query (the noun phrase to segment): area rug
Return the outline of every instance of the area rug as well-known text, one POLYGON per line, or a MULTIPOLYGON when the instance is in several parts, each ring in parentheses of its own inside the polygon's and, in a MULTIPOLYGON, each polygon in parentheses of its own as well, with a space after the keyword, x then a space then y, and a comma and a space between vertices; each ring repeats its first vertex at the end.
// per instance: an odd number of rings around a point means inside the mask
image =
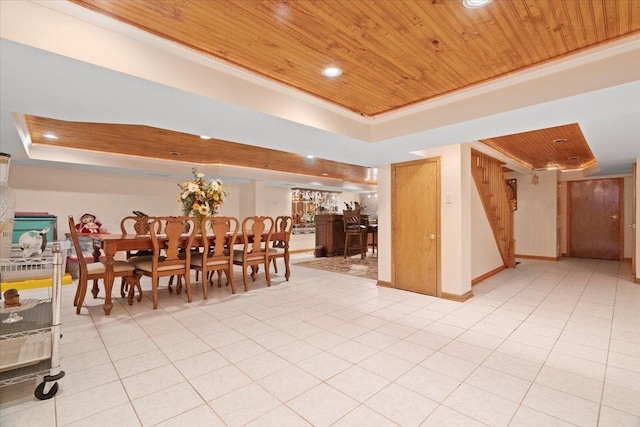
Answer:
POLYGON ((378 276, 378 262, 377 255, 373 255, 369 254, 366 258, 361 259, 359 255, 347 258, 340 256, 315 258, 314 260, 299 262, 294 264, 299 266, 317 269, 366 278, 377 280, 378 276))

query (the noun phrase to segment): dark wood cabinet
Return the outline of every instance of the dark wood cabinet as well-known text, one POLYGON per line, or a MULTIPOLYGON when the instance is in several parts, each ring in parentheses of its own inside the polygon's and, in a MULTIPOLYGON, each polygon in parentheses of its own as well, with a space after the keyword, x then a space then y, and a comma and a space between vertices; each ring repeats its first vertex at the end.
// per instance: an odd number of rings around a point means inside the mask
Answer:
MULTIPOLYGON (((316 247, 324 247, 324 253, 327 257, 340 256, 344 256, 344 249, 345 237, 343 219, 343 214, 316 214, 315 219, 315 243, 316 247)), ((349 253, 353 255, 359 253, 359 246, 355 239, 351 239, 349 253)), ((366 215, 363 215, 363 219, 366 219, 366 215)))

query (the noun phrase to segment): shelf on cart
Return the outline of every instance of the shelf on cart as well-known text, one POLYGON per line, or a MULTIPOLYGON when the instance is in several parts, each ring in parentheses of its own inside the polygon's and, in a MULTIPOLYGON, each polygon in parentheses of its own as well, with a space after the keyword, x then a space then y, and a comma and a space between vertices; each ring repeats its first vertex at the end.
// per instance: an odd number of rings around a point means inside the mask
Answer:
MULTIPOLYGON (((41 301, 30 308, 16 312, 22 317, 21 321, 14 323, 0 323, 0 353, 3 357, 0 361, 0 374, 8 371, 13 371, 9 376, 21 376, 20 370, 24 373, 32 372, 32 369, 24 369, 40 363, 51 356, 51 342, 52 306, 50 301, 41 301)), ((0 320, 5 320, 16 309, 2 308, 0 315, 0 320)), ((42 368, 37 366, 33 372, 37 371, 42 368)), ((0 375, 0 379, 4 377, 0 375)))
MULTIPOLYGON (((52 324, 52 307, 51 302, 45 300, 36 305, 32 308, 18 312, 23 319, 22 321, 14 323, 0 323, 0 343, 4 340, 16 334, 26 334, 46 328, 50 328, 52 324)), ((11 314, 11 309, 3 308, 2 313, 0 315, 0 321, 5 319, 11 314)))
POLYGON ((10 370, 4 372, 0 372, 0 385, 7 385, 16 383, 31 379, 36 379, 43 375, 48 374, 51 367, 51 359, 49 358, 32 365, 10 370))

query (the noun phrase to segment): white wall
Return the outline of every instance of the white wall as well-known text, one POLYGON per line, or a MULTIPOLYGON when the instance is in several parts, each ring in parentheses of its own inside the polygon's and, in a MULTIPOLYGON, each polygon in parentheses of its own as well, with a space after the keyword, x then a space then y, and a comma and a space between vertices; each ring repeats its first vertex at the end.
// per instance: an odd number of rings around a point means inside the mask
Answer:
POLYGON ((378 280, 382 282, 392 283, 391 266, 391 169, 390 165, 378 166, 378 263, 378 280))
POLYGON ((370 193, 364 194, 358 194, 360 203, 364 208, 364 213, 368 214, 370 219, 377 217, 378 205, 378 193, 370 193))
MULTIPOLYGON (((67 216, 72 214, 77 222, 82 213, 90 212, 96 215, 106 229, 111 232, 118 232, 120 219, 125 216, 132 214, 132 210, 139 210, 153 216, 166 215, 180 215, 182 207, 178 201, 179 193, 178 182, 160 177, 109 174, 101 172, 92 173, 54 168, 31 167, 11 164, 9 184, 16 192, 16 211, 45 211, 58 216, 58 239, 68 232, 67 216)), ((222 208, 222 214, 234 210, 236 203, 231 196, 222 208)), ((236 187, 224 185, 233 193, 237 192, 236 187)), ((186 178, 190 171, 185 173, 186 178)))
POLYGON ((634 184, 632 175, 623 179, 624 185, 624 211, 623 215, 624 220, 623 224, 624 230, 624 250, 623 255, 625 259, 631 259, 633 255, 633 235, 634 230, 629 226, 635 222, 632 216, 632 207, 634 200, 634 184))
POLYGON ((639 265, 640 261, 640 221, 638 220, 640 217, 640 180, 639 176, 640 172, 640 155, 636 160, 636 171, 635 194, 635 207, 636 217, 633 222, 635 225, 635 279, 636 283, 640 283, 640 269, 639 265))
POLYGON ((485 212, 478 190, 474 182, 471 186, 471 275, 472 279, 477 278, 499 267, 504 265, 490 224, 485 212))
POLYGON ((510 177, 517 179, 517 209, 514 216, 515 224, 514 231, 516 243, 516 254, 521 255, 557 258, 557 171, 536 171, 539 180, 537 185, 533 183, 532 176, 511 172, 510 177))
POLYGON ((262 215, 274 217, 285 215, 291 215, 291 192, 289 188, 273 187, 263 187, 263 195, 261 207, 262 215))
POLYGON ((360 202, 360 194, 358 194, 350 192, 342 192, 338 194, 337 198, 338 208, 337 208, 339 213, 343 213, 341 211, 347 207, 343 204, 346 202, 350 204, 353 204, 353 202, 360 202))
MULTIPOLYGON (((46 168, 17 165, 11 164, 9 184, 16 192, 16 211, 43 211, 58 216, 58 239, 64 239, 64 233, 68 232, 67 215, 73 215, 76 221, 85 212, 94 213, 109 232, 120 232, 119 224, 122 217, 132 214, 132 210, 139 210, 152 216, 181 215, 181 205, 178 201, 179 193, 178 182, 173 178, 112 174, 101 172, 90 173, 56 168, 46 168)), ((253 215, 279 216, 291 214, 291 196, 290 189, 281 187, 267 187, 260 180, 247 183, 224 182, 225 190, 230 193, 218 214, 236 217, 240 219, 253 215)), ((313 250, 315 246, 315 237, 312 233, 291 238, 290 246, 291 250, 313 250)), ((340 193, 339 202, 358 200, 359 194, 348 192, 340 193)), ((189 177, 191 171, 186 171, 184 180, 189 177)))
POLYGON ((559 230, 559 250, 558 256, 562 256, 568 254, 568 245, 567 232, 569 224, 568 219, 568 182, 561 182, 558 184, 559 206, 558 224, 559 230))

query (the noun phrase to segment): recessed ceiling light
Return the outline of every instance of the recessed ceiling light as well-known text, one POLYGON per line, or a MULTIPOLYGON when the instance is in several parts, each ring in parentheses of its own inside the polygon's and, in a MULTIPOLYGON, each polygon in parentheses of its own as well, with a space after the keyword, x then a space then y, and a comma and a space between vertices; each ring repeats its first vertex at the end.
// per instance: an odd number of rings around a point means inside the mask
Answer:
POLYGON ((204 135, 200 135, 200 138, 204 140, 208 140, 213 138, 212 137, 204 135))
POLYGON ((479 8, 484 6, 491 2, 493 0, 462 0, 462 3, 465 8, 472 9, 479 8))
POLYGON ((567 142, 567 139, 565 138, 557 138, 559 139, 554 139, 553 142, 556 143, 562 143, 567 142))
POLYGON ((313 155, 309 154, 305 156, 307 157, 305 158, 309 159, 313 159, 314 157, 313 155))
POLYGON ((43 137, 47 139, 57 140, 58 138, 55 134, 49 133, 45 133, 47 134, 43 134, 43 137))
POLYGON ((579 157, 577 156, 572 156, 568 157, 568 160, 575 161, 575 160, 579 160, 579 157))
POLYGON ((173 152, 168 153, 172 156, 180 156, 180 153, 179 152, 171 151, 173 152))
POLYGON ((326 77, 333 78, 340 76, 342 74, 342 70, 339 68, 334 66, 330 66, 323 69, 321 74, 326 77))
POLYGON ((322 173, 322 176, 328 176, 329 174, 325 172, 326 173, 322 173))
POLYGON ((264 166, 262 167, 267 168, 271 168, 271 164, 267 163, 266 163, 262 165, 264 166))

